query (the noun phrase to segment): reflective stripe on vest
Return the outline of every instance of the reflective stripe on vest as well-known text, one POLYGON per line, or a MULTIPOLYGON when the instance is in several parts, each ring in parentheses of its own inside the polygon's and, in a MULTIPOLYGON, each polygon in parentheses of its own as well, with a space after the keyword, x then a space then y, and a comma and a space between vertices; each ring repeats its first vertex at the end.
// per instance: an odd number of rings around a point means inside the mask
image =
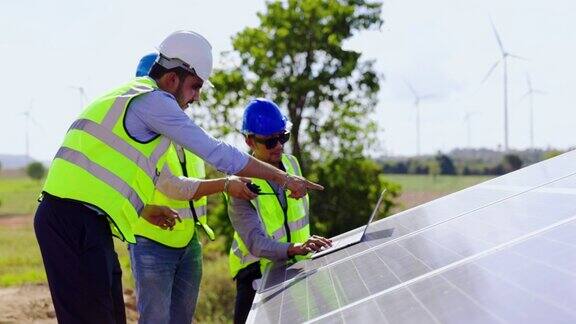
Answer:
POLYGON ((123 94, 117 97, 114 103, 105 118, 103 119, 102 124, 104 126, 111 129, 115 126, 117 121, 121 117, 124 112, 124 108, 128 101, 132 99, 135 94, 140 94, 149 92, 155 88, 144 85, 140 84, 141 85, 136 85, 123 94))
POLYGON ((241 263, 244 264, 249 264, 260 260, 260 258, 256 257, 251 254, 248 254, 244 255, 241 250, 236 240, 233 240, 231 247, 231 250, 234 255, 239 258, 241 263))
MULTIPOLYGON (((232 252, 239 258, 241 259, 241 263, 245 264, 254 262, 259 260, 260 258, 256 257, 249 253, 247 255, 243 255, 242 251, 241 251, 237 241, 233 240, 231 247, 232 252)), ((295 231, 304 228, 309 223, 303 218, 290 223, 289 224, 290 230, 295 231)), ((276 241, 282 240, 281 239, 285 238, 286 234, 285 228, 283 226, 269 236, 276 241)))
MULTIPOLYGON (((287 159, 290 163, 293 171, 294 170, 295 170, 295 174, 299 176, 302 176, 301 169, 300 169, 295 157, 291 155, 285 155, 287 159)), ((307 221, 309 218, 309 203, 308 199, 304 198, 302 198, 304 206, 304 208, 307 214, 306 217, 307 221)))
POLYGON ((162 155, 168 148, 170 144, 170 140, 163 137, 157 148, 155 149, 150 158, 148 158, 132 146, 123 140, 117 135, 113 133, 107 128, 93 121, 86 119, 77 119, 69 129, 74 129, 81 130, 93 136, 134 162, 152 179, 155 184, 157 179, 156 168, 159 160, 162 155))
MULTIPOLYGON (((193 237, 196 230, 196 224, 189 200, 176 200, 165 195, 160 190, 156 189, 150 204, 157 205, 167 206, 176 210, 183 222, 177 222, 172 231, 166 231, 141 219, 135 224, 134 231, 136 235, 145 237, 149 239, 164 245, 175 248, 182 248, 188 245, 193 237)), ((166 162, 161 172, 163 173, 167 172, 176 177, 184 176, 184 171, 177 150, 181 150, 185 157, 181 157, 184 162, 187 176, 191 178, 201 179, 205 178, 204 161, 189 151, 185 151, 175 145, 171 145, 166 155, 166 162)), ((207 198, 203 197, 193 201, 194 208, 200 224, 204 229, 207 219, 207 198)))
MULTIPOLYGON (((176 210, 178 213, 181 219, 194 219, 193 214, 190 208, 177 208, 176 210)), ((197 217, 199 218, 207 216, 207 206, 205 205, 203 206, 195 206, 195 209, 197 217)))
POLYGON ((60 158, 76 165, 79 166, 106 183, 120 193, 125 197, 140 214, 145 205, 136 192, 124 180, 101 166, 89 160, 83 153, 66 147, 61 147, 55 157, 60 158))

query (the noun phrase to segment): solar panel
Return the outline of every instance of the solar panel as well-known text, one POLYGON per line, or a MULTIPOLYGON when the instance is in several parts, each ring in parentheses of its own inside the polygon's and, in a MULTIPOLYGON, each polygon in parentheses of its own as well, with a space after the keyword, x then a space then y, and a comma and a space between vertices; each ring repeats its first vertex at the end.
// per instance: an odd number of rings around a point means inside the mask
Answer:
POLYGON ((355 321, 386 323, 477 323, 508 322, 525 323, 576 322, 576 252, 576 150, 425 204, 371 224, 364 242, 318 259, 302 261, 294 264, 278 264, 266 270, 247 322, 291 323, 312 322, 347 323, 355 321))

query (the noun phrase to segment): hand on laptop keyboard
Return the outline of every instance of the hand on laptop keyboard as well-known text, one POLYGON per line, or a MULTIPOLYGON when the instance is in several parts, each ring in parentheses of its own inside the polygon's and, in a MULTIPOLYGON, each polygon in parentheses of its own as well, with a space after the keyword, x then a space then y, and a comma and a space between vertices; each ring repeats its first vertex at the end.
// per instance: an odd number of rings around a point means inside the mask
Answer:
POLYGON ((319 251, 319 250, 327 248, 332 246, 332 240, 319 236, 314 235, 305 242, 303 243, 296 243, 289 247, 288 252, 288 257, 292 257, 296 255, 305 255, 311 252, 319 251))

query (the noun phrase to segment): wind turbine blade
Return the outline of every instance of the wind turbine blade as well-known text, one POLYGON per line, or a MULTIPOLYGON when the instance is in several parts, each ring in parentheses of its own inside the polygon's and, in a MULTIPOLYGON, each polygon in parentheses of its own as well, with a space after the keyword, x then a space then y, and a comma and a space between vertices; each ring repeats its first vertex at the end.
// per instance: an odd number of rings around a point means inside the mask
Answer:
POLYGON ((499 35, 491 17, 490 16, 490 20, 491 26, 495 35, 497 41, 502 54, 506 53, 499 35))
POLYGON ((405 83, 412 93, 414 97, 418 98, 419 97, 418 95, 412 86, 408 81, 404 80, 405 83))
POLYGON ((519 101, 522 101, 532 93, 533 93, 533 92, 529 90, 529 91, 524 94, 520 99, 519 101))
POLYGON ((438 98, 438 96, 434 94, 427 94, 429 95, 424 95, 419 97, 419 99, 433 99, 438 98))
POLYGON ((524 57, 519 56, 514 54, 507 53, 508 56, 516 59, 527 61, 529 61, 529 59, 524 57))
POLYGON ((44 130, 42 126, 43 125, 41 125, 31 116, 29 116, 29 120, 37 127, 42 130, 44 130))
POLYGON ((496 68, 498 66, 501 61, 502 60, 499 60, 495 62, 489 70, 481 82, 481 84, 484 84, 491 75, 496 68))

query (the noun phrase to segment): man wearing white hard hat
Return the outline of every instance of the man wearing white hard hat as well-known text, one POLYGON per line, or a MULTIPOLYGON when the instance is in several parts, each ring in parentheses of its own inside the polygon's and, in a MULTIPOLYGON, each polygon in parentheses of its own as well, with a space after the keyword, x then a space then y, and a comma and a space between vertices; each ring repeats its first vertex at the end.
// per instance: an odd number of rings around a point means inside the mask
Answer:
POLYGON ((207 83, 212 70, 211 46, 205 38, 195 32, 179 31, 168 36, 159 47, 160 57, 151 69, 150 78, 137 78, 108 92, 88 105, 79 117, 73 122, 52 162, 42 193, 41 202, 35 215, 34 226, 44 263, 57 318, 60 323, 125 323, 120 266, 113 246, 112 235, 131 243, 136 243, 132 226, 141 218, 164 229, 172 228, 179 219, 177 212, 170 208, 150 204, 159 173, 166 160, 166 153, 172 141, 189 150, 224 173, 275 181, 291 191, 291 197, 298 198, 305 196, 308 189, 322 189, 322 186, 272 167, 255 159, 235 148, 212 137, 194 123, 183 111, 190 103, 198 100, 203 83, 207 83))

